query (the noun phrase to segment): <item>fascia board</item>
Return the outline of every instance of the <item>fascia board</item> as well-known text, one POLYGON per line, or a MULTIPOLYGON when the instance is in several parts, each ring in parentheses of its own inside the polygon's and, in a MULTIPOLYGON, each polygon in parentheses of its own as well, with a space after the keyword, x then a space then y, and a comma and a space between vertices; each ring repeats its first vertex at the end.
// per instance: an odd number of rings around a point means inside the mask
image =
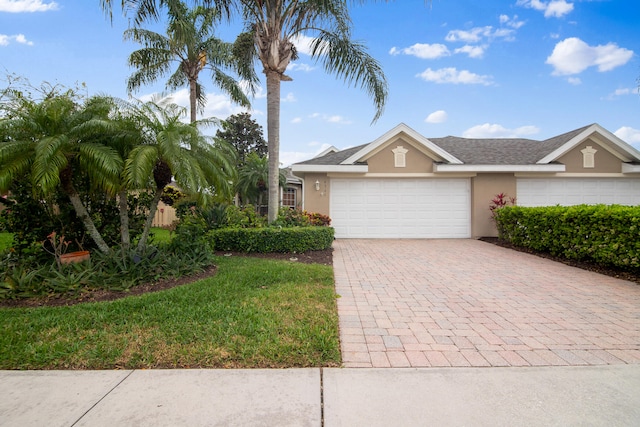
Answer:
POLYGON ((343 161, 341 164, 346 165, 353 164, 391 139, 403 132, 448 162, 452 164, 462 164, 463 162, 456 158, 405 124, 401 122, 400 124, 373 141, 351 156, 343 161))
POLYGON ((622 166, 622 173, 640 173, 640 165, 638 164, 633 164, 623 163, 622 166))
POLYGON ((564 164, 536 165, 460 165, 438 164, 434 164, 434 171, 439 172, 475 172, 479 173, 496 172, 564 172, 566 168, 564 164))
POLYGON ((368 165, 319 165, 301 164, 296 165, 291 165, 292 172, 312 172, 323 173, 338 172, 361 173, 368 173, 368 165))
POLYGON ((640 161, 640 152, 598 124, 594 124, 537 162, 539 164, 547 164, 556 160, 571 150, 595 132, 603 136, 623 153, 629 157, 620 159, 627 162, 633 160, 640 161))

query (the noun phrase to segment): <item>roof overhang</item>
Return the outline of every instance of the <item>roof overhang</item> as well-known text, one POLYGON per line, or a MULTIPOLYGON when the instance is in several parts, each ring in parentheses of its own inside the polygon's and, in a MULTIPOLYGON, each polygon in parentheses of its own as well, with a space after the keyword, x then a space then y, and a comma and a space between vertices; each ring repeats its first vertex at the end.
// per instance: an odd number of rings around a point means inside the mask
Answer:
POLYGON ((640 152, 619 138, 614 134, 597 124, 593 124, 558 148, 537 162, 539 164, 546 164, 555 161, 587 139, 592 137, 614 155, 624 162, 640 161, 640 152), (603 139, 594 137, 594 134, 600 135, 603 139))
POLYGON ((622 166, 622 173, 640 173, 640 164, 635 164, 623 163, 622 166))
POLYGON ((455 172, 465 172, 488 173, 494 172, 499 173, 536 172, 545 173, 554 172, 564 172, 566 169, 565 165, 561 164, 531 165, 461 165, 439 164, 434 164, 434 172, 444 172, 448 173, 455 172))
POLYGON ((405 124, 401 123, 380 137, 368 144, 360 150, 342 162, 341 165, 350 165, 355 163, 366 157, 369 153, 373 152, 388 141, 403 133, 427 150, 430 151, 445 161, 451 164, 460 164, 464 163, 405 124))
POLYGON ((291 166, 293 172, 302 172, 309 173, 307 172, 324 173, 338 172, 353 173, 368 173, 368 165, 327 165, 305 164, 295 164, 291 166))

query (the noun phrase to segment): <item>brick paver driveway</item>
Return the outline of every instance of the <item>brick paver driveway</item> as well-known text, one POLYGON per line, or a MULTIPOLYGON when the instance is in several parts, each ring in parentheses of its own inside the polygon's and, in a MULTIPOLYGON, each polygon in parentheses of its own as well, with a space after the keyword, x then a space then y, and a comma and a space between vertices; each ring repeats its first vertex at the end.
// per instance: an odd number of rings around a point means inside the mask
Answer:
POLYGON ((458 240, 338 240, 334 242, 334 270, 337 293, 344 367, 502 366, 589 365, 640 363, 640 285, 585 271, 531 255, 498 247, 481 241, 458 240))

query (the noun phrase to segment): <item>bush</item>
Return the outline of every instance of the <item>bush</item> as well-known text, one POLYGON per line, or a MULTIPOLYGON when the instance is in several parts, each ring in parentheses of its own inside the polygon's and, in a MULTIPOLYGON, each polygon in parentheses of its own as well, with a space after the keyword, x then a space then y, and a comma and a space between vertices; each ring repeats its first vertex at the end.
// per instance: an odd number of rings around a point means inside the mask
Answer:
POLYGON ((633 207, 614 205, 580 205, 567 207, 556 206, 528 208, 507 206, 496 210, 496 220, 499 236, 515 245, 549 253, 555 256, 562 256, 569 259, 592 261, 602 265, 611 266, 628 269, 640 269, 640 206, 633 207))
POLYGON ((315 250, 322 250, 330 248, 334 239, 334 229, 329 227, 293 227, 289 228, 271 227, 250 229, 233 229, 229 228, 214 230, 207 233, 207 238, 217 250, 228 251, 269 253, 267 252, 300 253, 315 250))

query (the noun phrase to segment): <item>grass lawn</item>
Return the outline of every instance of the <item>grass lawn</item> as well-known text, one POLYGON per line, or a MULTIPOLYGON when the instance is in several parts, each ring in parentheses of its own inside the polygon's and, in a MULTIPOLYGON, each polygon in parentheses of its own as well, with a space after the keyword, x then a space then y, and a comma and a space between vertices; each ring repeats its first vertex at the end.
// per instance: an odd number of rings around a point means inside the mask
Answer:
POLYGON ((12 233, 4 232, 0 232, 0 252, 11 247, 13 239, 13 235, 12 233))
POLYGON ((0 309, 0 369, 221 368, 241 368, 339 366, 340 352, 335 292, 331 267, 317 264, 300 264, 287 261, 240 257, 217 257, 218 272, 215 276, 165 291, 108 302, 80 304, 68 307, 52 307, 0 309))

